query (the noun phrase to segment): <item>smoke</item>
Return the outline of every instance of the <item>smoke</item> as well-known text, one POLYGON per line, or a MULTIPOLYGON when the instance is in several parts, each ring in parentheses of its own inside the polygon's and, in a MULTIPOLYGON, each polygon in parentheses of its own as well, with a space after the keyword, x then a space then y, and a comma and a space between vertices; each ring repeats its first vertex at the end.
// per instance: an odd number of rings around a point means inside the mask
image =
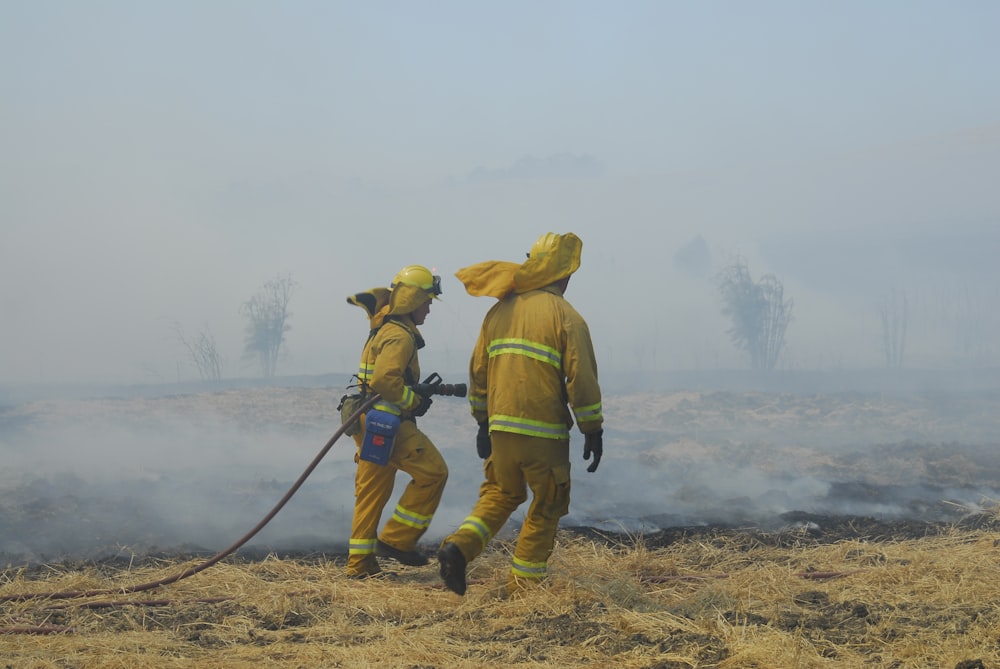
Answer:
MULTIPOLYGON (((76 424, 43 424, 3 434, 0 442, 5 464, 0 497, 4 526, 0 532, 0 553, 40 560, 177 550, 214 552, 230 545, 257 524, 284 495, 330 436, 272 429, 256 432, 244 431, 219 419, 190 423, 181 418, 159 418, 144 426, 112 424, 91 417, 76 424)), ((279 514, 254 539, 255 545, 324 546, 343 541, 350 523, 353 462, 346 443, 330 453, 279 514)))
MULTIPOLYGON (((1000 496, 1000 456, 996 455, 995 391, 894 395, 867 392, 795 393, 714 389, 607 393, 605 455, 597 473, 585 472, 581 437, 575 432, 571 443, 573 471, 571 511, 563 526, 589 526, 609 531, 648 532, 669 527, 714 524, 778 528, 804 514, 872 516, 883 519, 952 520, 976 511, 1000 496)), ((10 564, 173 552, 213 554, 239 540, 275 507, 340 426, 334 408, 343 391, 337 388, 246 388, 212 393, 26 402, 0 410, 0 557, 10 564)), ((353 504, 354 445, 347 436, 339 440, 278 515, 242 549, 255 552, 346 552, 353 504)), ((459 525, 475 503, 483 470, 474 445, 476 427, 464 400, 439 397, 420 425, 442 452, 450 468, 449 484, 424 543, 429 548, 459 525)), ((382 517, 386 519, 409 477, 400 472, 395 493, 382 517)), ((520 527, 521 508, 504 530, 508 535, 520 527)))

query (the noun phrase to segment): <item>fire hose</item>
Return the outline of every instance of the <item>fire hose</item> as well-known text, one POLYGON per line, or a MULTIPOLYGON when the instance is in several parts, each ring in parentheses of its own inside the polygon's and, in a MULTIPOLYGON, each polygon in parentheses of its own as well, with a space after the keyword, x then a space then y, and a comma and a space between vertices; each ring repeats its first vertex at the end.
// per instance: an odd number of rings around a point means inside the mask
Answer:
MULTIPOLYGON (((381 396, 376 394, 364 401, 331 437, 287 492, 263 518, 250 530, 233 544, 199 564, 159 580, 127 587, 46 593, 23 593, 0 596, 0 602, 23 601, 38 599, 61 600, 115 594, 126 594, 142 592, 172 584, 206 570, 232 554, 249 541, 269 523, 293 496, 344 432, 376 403, 381 396)), ((0 633, 4 632, 5 628, 0 628, 0 633)))

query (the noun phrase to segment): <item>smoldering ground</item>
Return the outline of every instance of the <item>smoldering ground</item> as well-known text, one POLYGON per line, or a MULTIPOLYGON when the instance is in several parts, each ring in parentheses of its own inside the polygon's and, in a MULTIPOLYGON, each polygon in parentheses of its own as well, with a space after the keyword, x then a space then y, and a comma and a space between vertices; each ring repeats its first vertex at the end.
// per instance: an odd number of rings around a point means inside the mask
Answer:
MULTIPOLYGON (((717 525, 771 529, 813 523, 823 517, 848 515, 933 521, 955 521, 1000 498, 1000 453, 997 448, 1000 392, 981 388, 893 393, 872 390, 804 392, 718 387, 694 390, 668 389, 606 393, 605 456, 597 473, 585 473, 580 435, 573 433, 572 511, 562 524, 637 534, 673 527, 717 525)), ((228 547, 254 527, 287 492, 340 426, 335 408, 343 388, 271 386, 161 395, 23 401, 0 410, 0 556, 7 564, 159 554, 210 554, 228 547)), ((241 549, 249 553, 346 552, 353 500, 354 442, 342 436, 279 513, 241 549)), ((476 497, 483 470, 474 448, 475 427, 464 399, 439 397, 421 424, 446 457, 451 472, 442 503, 424 542, 428 549, 464 519, 476 497)), ((409 478, 400 473, 388 513, 409 478)), ((517 513, 504 531, 515 531, 521 516, 517 513)))

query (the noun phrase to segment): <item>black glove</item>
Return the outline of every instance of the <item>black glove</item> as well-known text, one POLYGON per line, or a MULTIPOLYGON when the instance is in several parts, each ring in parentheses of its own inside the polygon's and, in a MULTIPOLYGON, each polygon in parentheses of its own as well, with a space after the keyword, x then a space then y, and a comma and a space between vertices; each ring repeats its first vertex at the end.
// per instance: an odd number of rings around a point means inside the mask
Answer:
POLYGON ((586 470, 591 473, 596 471, 602 458, 603 450, 603 428, 595 432, 584 435, 585 439, 583 458, 588 461, 593 453, 593 462, 586 470))
POLYGON ((420 402, 411 412, 414 416, 419 417, 424 416, 432 403, 432 399, 428 396, 420 395, 420 402))
POLYGON ((485 421, 479 424, 479 428, 476 439, 476 446, 479 457, 484 460, 490 457, 492 452, 492 446, 489 431, 489 426, 488 421, 485 421))

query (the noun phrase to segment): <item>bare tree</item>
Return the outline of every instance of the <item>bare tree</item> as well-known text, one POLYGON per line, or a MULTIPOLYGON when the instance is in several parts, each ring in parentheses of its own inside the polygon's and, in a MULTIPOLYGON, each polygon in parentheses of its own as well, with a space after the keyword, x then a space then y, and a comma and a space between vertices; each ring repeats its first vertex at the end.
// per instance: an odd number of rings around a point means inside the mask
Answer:
POLYGON ((268 379, 275 375, 278 357, 285 340, 285 333, 291 329, 288 320, 292 314, 287 310, 296 284, 289 275, 283 275, 266 282, 256 294, 241 306, 240 311, 248 320, 245 330, 243 359, 257 359, 260 363, 263 376, 268 379))
POLYGON ((211 381, 221 381, 224 362, 219 352, 214 337, 210 332, 207 326, 194 339, 187 339, 179 323, 175 323, 174 328, 179 341, 187 350, 192 362, 197 369, 202 380, 211 381))
POLYGON ((732 325, 727 332, 734 344, 750 354, 752 367, 757 370, 770 370, 774 368, 785 344, 785 333, 791 320, 792 300, 784 300, 783 285, 774 275, 764 275, 757 283, 751 278, 747 264, 742 258, 738 257, 735 262, 724 269, 717 278, 723 301, 722 313, 729 318, 732 325))
POLYGON ((907 333, 908 317, 908 303, 905 291, 898 292, 893 288, 889 297, 883 300, 879 307, 883 339, 883 348, 887 367, 897 369, 902 368, 907 333))

